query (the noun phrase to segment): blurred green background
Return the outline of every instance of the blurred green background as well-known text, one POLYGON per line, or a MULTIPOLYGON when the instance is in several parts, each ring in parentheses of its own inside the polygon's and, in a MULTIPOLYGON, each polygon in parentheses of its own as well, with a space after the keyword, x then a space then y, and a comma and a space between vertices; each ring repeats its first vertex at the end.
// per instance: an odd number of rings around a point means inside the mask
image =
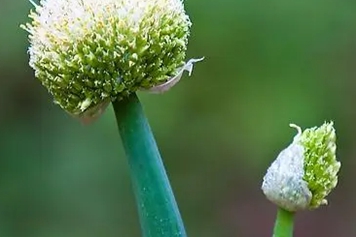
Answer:
MULTIPOLYGON (((302 212, 297 215, 296 235, 305 237, 326 236, 348 237, 356 235, 356 193, 354 189, 356 161, 356 107, 356 2, 349 0, 301 0, 297 1, 281 0, 187 0, 185 4, 193 23, 187 58, 206 56, 205 62, 196 64, 192 77, 185 75, 182 81, 168 93, 161 95, 139 94, 160 148, 189 236, 220 237, 270 236, 275 216, 275 207, 265 199, 260 189, 262 178, 268 166, 281 150, 289 144, 296 132, 287 125, 292 122, 304 127, 320 125, 326 120, 334 120, 338 136, 338 156, 342 163, 339 185, 329 197, 329 206, 312 212, 302 212)), ((127 165, 111 108, 93 125, 85 126, 69 116, 53 103, 47 92, 34 77, 32 69, 28 67, 27 33, 18 27, 26 21, 31 4, 25 0, 0 0, 0 236, 9 237, 136 237, 140 233, 127 165)))

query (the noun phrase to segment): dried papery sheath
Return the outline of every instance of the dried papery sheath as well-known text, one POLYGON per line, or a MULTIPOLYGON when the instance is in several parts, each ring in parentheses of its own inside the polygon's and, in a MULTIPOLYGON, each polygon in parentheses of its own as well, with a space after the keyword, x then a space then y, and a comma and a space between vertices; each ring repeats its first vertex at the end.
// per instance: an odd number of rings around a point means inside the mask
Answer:
POLYGON ((106 100, 100 103, 99 104, 89 108, 82 113, 78 115, 71 115, 74 117, 78 119, 84 124, 86 125, 91 123, 97 120, 104 112, 108 106, 110 102, 110 99, 106 99, 106 100))
POLYGON ((30 65, 35 71, 35 75, 53 96, 55 102, 73 116, 88 117, 86 111, 96 116, 100 115, 107 101, 120 100, 141 88, 150 88, 163 83, 175 76, 179 70, 185 65, 185 57, 191 23, 185 12, 182 0, 41 0, 39 5, 33 4, 36 8, 28 14, 32 21, 22 26, 29 34, 30 48, 29 46, 30 65), (101 111, 93 111, 97 109, 101 111))
POLYGON ((300 128, 298 133, 291 144, 279 154, 276 160, 272 163, 263 179, 262 189, 267 198, 272 202, 281 207, 289 211, 295 211, 301 209, 306 209, 309 205, 312 195, 308 188, 308 184, 303 180, 304 174, 304 157, 305 149, 300 143, 301 130, 300 132, 300 128))
POLYGON ((183 67, 179 68, 177 73, 176 74, 176 75, 169 79, 164 83, 154 86, 148 89, 141 89, 141 91, 144 91, 156 94, 163 93, 169 90, 175 85, 179 82, 182 76, 184 71, 188 71, 188 74, 190 77, 193 69, 193 65, 194 63, 202 61, 204 58, 203 56, 203 58, 195 59, 190 59, 183 67))
POLYGON ((276 160, 272 163, 263 179, 262 189, 267 198, 272 202, 284 209, 292 212, 305 209, 311 209, 319 207, 320 205, 327 204, 326 197, 337 184, 337 174, 340 168, 340 163, 336 159, 336 137, 332 122, 328 123, 324 123, 320 128, 315 127, 308 129, 302 132, 298 126, 292 124, 291 126, 297 128, 298 132, 291 144, 279 154, 276 160))

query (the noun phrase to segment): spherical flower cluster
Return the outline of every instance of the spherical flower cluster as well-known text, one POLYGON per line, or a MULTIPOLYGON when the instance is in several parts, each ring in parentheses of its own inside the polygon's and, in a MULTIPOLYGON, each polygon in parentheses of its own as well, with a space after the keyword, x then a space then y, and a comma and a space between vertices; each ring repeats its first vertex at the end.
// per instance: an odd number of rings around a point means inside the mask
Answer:
POLYGON ((326 196, 336 187, 338 179, 337 172, 338 174, 341 164, 336 159, 336 136, 332 121, 329 123, 325 123, 319 128, 315 127, 302 131, 297 125, 290 125, 298 129, 298 133, 291 144, 279 154, 276 160, 272 163, 263 179, 262 190, 268 199, 282 208, 293 212, 298 210, 307 209, 313 209, 323 205, 327 204, 326 196))
POLYGON ((187 69, 184 62, 191 22, 186 14, 181 0, 42 0, 38 6, 34 3, 35 9, 28 14, 32 21, 22 26, 29 34, 30 45, 29 49, 30 65, 35 71, 35 75, 53 96, 55 102, 72 115, 77 116, 87 113, 94 115, 101 112, 110 101, 122 98, 141 89, 149 90, 168 81, 183 69, 187 69))

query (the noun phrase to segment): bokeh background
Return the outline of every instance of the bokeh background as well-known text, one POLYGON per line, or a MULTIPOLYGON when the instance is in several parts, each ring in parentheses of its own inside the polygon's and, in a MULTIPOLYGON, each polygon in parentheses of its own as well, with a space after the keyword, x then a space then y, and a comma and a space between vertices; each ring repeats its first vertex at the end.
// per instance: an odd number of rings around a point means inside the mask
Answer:
MULTIPOLYGON (((262 178, 267 168, 281 150, 289 144, 296 132, 287 125, 292 122, 304 127, 320 125, 325 121, 334 120, 338 136, 338 156, 342 163, 339 185, 329 197, 329 205, 315 211, 298 213, 296 223, 296 236, 310 237, 321 236, 356 237, 356 194, 355 190, 356 122, 356 2, 349 0, 295 0, 186 0, 186 9, 193 22, 188 54, 188 58, 206 56, 205 61, 196 65, 192 77, 185 75, 182 81, 168 93, 161 95, 139 94, 159 145, 189 236, 220 237, 271 236, 276 208, 265 199, 260 189, 262 178)), ((96 123, 86 126, 70 117, 53 103, 46 91, 34 77, 34 73, 28 66, 27 33, 18 27, 26 21, 31 4, 25 0, 0 0, 0 236, 9 237, 139 237, 140 232, 128 169, 111 107, 96 123)))

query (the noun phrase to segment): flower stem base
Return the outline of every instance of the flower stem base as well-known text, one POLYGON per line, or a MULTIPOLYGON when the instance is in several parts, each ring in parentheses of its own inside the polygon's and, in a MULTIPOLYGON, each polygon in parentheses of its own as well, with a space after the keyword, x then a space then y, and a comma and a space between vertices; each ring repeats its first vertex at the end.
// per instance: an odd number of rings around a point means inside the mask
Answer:
POLYGON ((139 215, 142 233, 144 237, 186 237, 184 226, 162 161, 155 141, 139 100, 135 94, 133 94, 123 100, 119 101, 114 101, 113 105, 119 130, 130 168, 131 177, 139 215))
POLYGON ((274 229, 273 237, 291 237, 293 236, 294 220, 295 213, 294 212, 290 212, 279 207, 277 211, 277 215, 275 224, 274 229))

